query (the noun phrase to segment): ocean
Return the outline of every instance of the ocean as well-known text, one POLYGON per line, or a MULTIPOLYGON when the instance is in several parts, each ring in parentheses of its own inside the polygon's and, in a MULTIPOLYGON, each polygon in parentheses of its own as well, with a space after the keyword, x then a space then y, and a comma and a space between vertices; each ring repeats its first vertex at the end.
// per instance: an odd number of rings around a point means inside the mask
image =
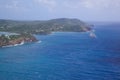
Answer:
POLYGON ((94 29, 95 29, 96 38, 92 38, 89 36, 89 32, 55 32, 51 34, 47 35, 34 35, 42 42, 38 43, 31 43, 13 47, 1 48, 0 49, 0 80, 120 80, 120 23, 96 23, 93 25, 95 25, 94 29))

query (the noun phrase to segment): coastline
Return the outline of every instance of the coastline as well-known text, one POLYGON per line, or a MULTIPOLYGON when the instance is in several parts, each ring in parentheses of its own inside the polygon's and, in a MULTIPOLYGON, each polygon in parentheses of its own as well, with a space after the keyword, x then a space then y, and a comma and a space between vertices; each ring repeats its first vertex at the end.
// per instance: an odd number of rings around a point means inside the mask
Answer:
POLYGON ((33 35, 31 34, 27 34, 13 35, 6 35, 2 34, 0 37, 0 47, 10 47, 14 46, 23 45, 25 43, 38 42, 37 38, 33 35))
MULTIPOLYGON (((22 45, 29 43, 34 43, 32 42, 22 42, 19 44, 9 45, 5 46, 1 46, 1 48, 3 48, 14 47, 22 45)), ((36 43, 41 43, 43 41, 37 40, 39 41, 35 42, 36 43)))
POLYGON ((11 47, 18 46, 26 44, 21 42, 20 44, 16 44, 12 45, 2 46, 2 48, 11 47))
MULTIPOLYGON (((30 43, 34 42, 41 43, 41 41, 39 40, 37 40, 36 36, 33 34, 21 34, 17 35, 12 35, 8 36, 7 34, 7 37, 13 36, 17 36, 19 37, 14 40, 10 40, 6 43, 3 43, 3 45, 0 45, 0 47, 4 48, 5 47, 12 47, 22 45, 26 43, 30 43)), ((67 33, 71 33, 72 31, 54 31, 52 32, 46 35, 48 35, 56 33, 62 33, 66 32, 67 33)), ((91 29, 89 30, 78 32, 73 31, 75 33, 89 33, 93 32, 94 34, 94 31, 95 30, 91 29)), ((3 39, 3 41, 4 41, 4 40, 3 39)))

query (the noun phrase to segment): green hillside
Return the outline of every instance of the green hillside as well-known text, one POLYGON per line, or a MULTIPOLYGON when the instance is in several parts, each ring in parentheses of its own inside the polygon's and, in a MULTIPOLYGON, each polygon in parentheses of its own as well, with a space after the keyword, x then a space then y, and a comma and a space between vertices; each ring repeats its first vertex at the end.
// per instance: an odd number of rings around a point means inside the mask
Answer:
POLYGON ((62 18, 58 18, 60 19, 55 19, 43 21, 21 21, 9 20, 5 20, 1 19, 0 22, 0 31, 14 32, 17 33, 25 33, 40 34, 48 34, 54 31, 54 32, 57 31, 63 31, 76 32, 80 32, 87 31, 91 30, 91 29, 90 25, 87 24, 83 22, 78 19, 74 19, 62 18))

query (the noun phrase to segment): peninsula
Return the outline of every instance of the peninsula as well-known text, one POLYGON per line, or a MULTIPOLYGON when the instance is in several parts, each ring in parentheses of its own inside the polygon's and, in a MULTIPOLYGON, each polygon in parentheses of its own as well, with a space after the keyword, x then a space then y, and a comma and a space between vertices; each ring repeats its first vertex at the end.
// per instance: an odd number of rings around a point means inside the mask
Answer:
POLYGON ((2 34, 1 36, 0 34, 0 47, 13 46, 19 45, 30 42, 34 42, 38 41, 33 35, 27 34, 13 35, 6 35, 2 34))
POLYGON ((49 33, 58 31, 63 32, 83 32, 90 31, 91 29, 91 25, 88 24, 78 19, 61 18, 60 18, 59 19, 55 19, 43 21, 22 21, 12 20, 8 20, 0 19, 0 31, 5 32, 16 33, 20 35, 9 35, 11 36, 1 35, 0 38, 0 46, 5 46, 10 45, 21 44, 23 42, 34 42, 38 40, 32 35, 35 34, 51 34, 49 33))

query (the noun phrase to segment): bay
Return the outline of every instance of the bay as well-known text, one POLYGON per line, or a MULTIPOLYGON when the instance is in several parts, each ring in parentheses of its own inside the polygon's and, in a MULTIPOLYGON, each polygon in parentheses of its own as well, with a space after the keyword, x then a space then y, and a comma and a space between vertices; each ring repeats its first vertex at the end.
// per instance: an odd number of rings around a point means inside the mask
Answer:
POLYGON ((96 38, 92 38, 89 36, 89 32, 86 33, 82 32, 83 33, 77 32, 55 32, 51 34, 47 35, 36 35, 36 37, 42 42, 38 43, 32 43, 14 47, 4 48, 0 48, 0 80, 120 80, 120 24, 118 23, 95 23, 95 33, 97 37, 96 38))

